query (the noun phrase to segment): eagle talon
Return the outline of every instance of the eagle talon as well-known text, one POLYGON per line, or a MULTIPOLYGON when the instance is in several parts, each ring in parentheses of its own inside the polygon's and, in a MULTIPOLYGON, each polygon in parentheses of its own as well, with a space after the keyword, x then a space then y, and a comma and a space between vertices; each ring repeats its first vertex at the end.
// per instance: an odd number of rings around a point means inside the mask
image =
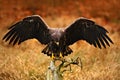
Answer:
POLYGON ((63 56, 61 52, 59 56, 61 58, 63 58, 63 56))
POLYGON ((52 56, 51 57, 53 61, 55 58, 54 54, 52 52, 52 56))

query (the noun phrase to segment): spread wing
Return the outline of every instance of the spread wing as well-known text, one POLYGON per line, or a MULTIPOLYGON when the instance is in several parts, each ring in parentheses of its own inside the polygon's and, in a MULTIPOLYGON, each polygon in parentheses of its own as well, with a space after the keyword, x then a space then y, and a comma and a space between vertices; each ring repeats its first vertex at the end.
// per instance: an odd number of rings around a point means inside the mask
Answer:
POLYGON ((27 17, 13 25, 9 28, 9 32, 3 37, 3 40, 8 41, 9 41, 9 44, 13 43, 11 44, 15 45, 16 43, 20 44, 20 43, 25 41, 26 40, 34 38, 36 38, 40 43, 45 44, 49 43, 50 41, 50 37, 51 39, 49 32, 49 30, 47 26, 39 16, 35 15, 27 17))
POLYGON ((84 40, 88 42, 90 44, 94 45, 96 47, 102 48, 101 45, 106 48, 106 45, 110 46, 109 42, 110 43, 113 43, 111 39, 110 39, 106 33, 108 33, 108 31, 106 29, 92 21, 84 18, 81 18, 75 21, 75 22, 65 29, 64 33, 61 38, 60 43, 60 45, 63 45, 64 43, 64 47, 66 45, 70 45, 74 43, 79 40, 84 40))

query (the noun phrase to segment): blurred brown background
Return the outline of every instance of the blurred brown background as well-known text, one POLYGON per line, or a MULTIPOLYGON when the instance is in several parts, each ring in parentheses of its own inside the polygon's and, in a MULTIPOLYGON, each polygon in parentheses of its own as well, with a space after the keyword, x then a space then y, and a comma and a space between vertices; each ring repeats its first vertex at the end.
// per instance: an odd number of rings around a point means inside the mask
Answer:
POLYGON ((65 80, 120 80, 120 47, 120 43, 119 39, 120 35, 120 0, 0 0, 0 80, 44 80, 45 78, 45 73, 50 61, 49 62, 50 58, 40 52, 45 46, 40 44, 39 42, 33 39, 34 40, 29 40, 21 44, 20 46, 16 45, 15 46, 9 45, 3 41, 2 40, 3 35, 7 32, 7 28, 11 25, 27 16, 36 15, 40 15, 50 27, 65 27, 72 23, 77 18, 81 17, 85 17, 93 20, 97 23, 103 26, 109 31, 109 35, 112 39, 114 41, 114 45, 111 45, 111 47, 107 47, 107 49, 99 49, 95 48, 87 43, 83 41, 80 41, 75 44, 71 46, 74 51, 70 56, 66 57, 67 58, 73 57, 74 55, 79 54, 83 62, 83 70, 73 66, 73 73, 65 73, 65 80))
POLYGON ((94 18, 99 19, 97 18, 102 19, 103 23, 109 22, 112 23, 120 23, 120 5, 119 7, 120 1, 118 0, 110 0, 112 1, 106 0, 100 0, 102 1, 95 0, 89 1, 91 0, 73 0, 75 1, 69 0, 65 0, 67 1, 61 0, 11 0, 13 1, 5 0, 6 1, 0 0, 0 20, 4 22, 4 19, 7 23, 6 19, 6 17, 9 23, 11 21, 8 19, 12 19, 12 21, 20 20, 21 19, 27 16, 28 16, 32 15, 37 14, 43 17, 59 17, 63 16, 72 17, 70 16, 79 17, 94 18))

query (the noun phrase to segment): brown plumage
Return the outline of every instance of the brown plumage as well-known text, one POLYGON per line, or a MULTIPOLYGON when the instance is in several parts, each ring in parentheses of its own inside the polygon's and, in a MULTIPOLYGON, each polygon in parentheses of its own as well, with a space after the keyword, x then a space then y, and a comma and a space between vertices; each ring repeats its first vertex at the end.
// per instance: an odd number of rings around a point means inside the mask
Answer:
POLYGON ((109 38, 107 34, 109 32, 106 29, 101 26, 97 24, 93 21, 85 18, 80 18, 75 21, 71 25, 66 28, 49 28, 45 23, 41 17, 37 15, 35 15, 27 17, 13 25, 9 28, 9 32, 3 37, 3 40, 8 41, 9 41, 9 44, 13 44, 13 45, 22 43, 23 42, 26 40, 36 38, 41 44, 48 45, 43 49, 42 53, 49 55, 47 56, 52 56, 52 52, 53 53, 55 57, 59 57, 60 53, 62 53, 62 56, 66 56, 71 53, 72 53, 72 51, 69 47, 69 45, 71 45, 77 41, 81 40, 85 40, 86 41, 90 44, 96 46, 94 47, 102 48, 102 45, 105 49, 107 44, 109 47, 111 42, 112 43, 114 42, 109 38))

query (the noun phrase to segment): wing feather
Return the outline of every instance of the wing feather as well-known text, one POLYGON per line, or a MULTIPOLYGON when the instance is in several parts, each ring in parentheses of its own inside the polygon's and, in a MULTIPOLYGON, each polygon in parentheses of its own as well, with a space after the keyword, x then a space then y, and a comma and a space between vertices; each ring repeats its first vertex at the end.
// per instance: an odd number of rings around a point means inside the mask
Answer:
POLYGON ((75 21, 75 22, 65 29, 64 33, 61 37, 60 41, 60 45, 65 45, 63 46, 68 45, 70 45, 74 43, 79 40, 84 40, 86 41, 90 44, 95 46, 96 47, 102 48, 102 45, 105 49, 106 47, 106 43, 109 47, 111 45, 108 43, 113 43, 113 41, 109 38, 107 34, 108 32, 106 29, 101 26, 97 24, 93 21, 85 18, 81 18, 75 21))
POLYGON ((106 48, 105 44, 101 37, 101 35, 99 39, 104 48, 106 48))
POLYGON ((15 45, 17 43, 19 44, 25 41, 26 40, 34 38, 36 38, 40 43, 45 44, 49 43, 51 38, 51 34, 50 36, 48 27, 42 19, 42 18, 37 15, 35 15, 27 17, 20 21, 16 23, 9 28, 9 32, 3 37, 3 40, 8 41, 9 39, 9 44, 13 43, 11 44, 15 45))

